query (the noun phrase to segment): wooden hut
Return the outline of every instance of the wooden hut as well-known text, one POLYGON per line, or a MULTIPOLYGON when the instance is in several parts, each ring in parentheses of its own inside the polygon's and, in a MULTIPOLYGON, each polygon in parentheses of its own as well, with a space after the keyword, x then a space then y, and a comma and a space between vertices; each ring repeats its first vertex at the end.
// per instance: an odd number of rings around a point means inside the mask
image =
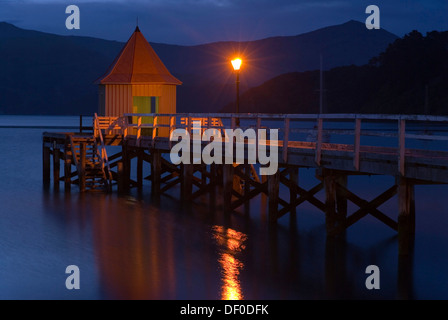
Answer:
MULTIPOLYGON (((99 85, 99 115, 108 116, 121 116, 127 113, 176 113, 176 86, 183 83, 172 75, 160 59, 151 46, 137 27, 132 35, 112 64, 104 75, 95 82, 99 85)), ((141 122, 146 123, 151 123, 154 119, 147 117, 141 122)), ((165 122, 163 118, 160 123, 165 122)))

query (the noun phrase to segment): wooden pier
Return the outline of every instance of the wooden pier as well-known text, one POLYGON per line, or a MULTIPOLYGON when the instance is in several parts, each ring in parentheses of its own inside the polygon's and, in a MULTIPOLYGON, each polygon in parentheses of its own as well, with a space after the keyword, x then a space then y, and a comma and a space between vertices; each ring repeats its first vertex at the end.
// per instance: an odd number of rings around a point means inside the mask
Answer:
MULTIPOLYGON (((373 115, 335 114, 331 115, 234 114, 125 114, 120 117, 94 117, 92 133, 43 133, 43 181, 46 186, 50 185, 52 171, 54 188, 59 189, 61 183, 69 193, 73 184, 78 185, 80 191, 110 191, 126 192, 131 188, 142 188, 144 179, 151 180, 152 194, 159 195, 177 187, 182 201, 193 201, 206 194, 217 198, 216 187, 221 185, 223 209, 227 212, 232 212, 260 194, 265 198, 270 222, 274 223, 283 216, 295 211, 296 207, 305 202, 310 203, 324 213, 328 236, 338 235, 367 215, 371 215, 398 233, 400 254, 408 254, 415 231, 415 207, 414 186, 421 184, 448 184, 448 136, 447 131, 448 117, 427 116, 373 115), (169 159, 169 153, 176 142, 168 139, 175 129, 185 129, 192 137, 210 129, 217 130, 224 137, 226 129, 237 129, 237 122, 242 130, 253 129, 257 132, 261 129, 268 129, 268 138, 263 146, 269 149, 275 146, 278 150, 278 170, 272 175, 260 176, 254 165, 249 162, 248 149, 257 149, 261 146, 259 136, 244 139, 244 161, 238 161, 235 151, 232 163, 225 164, 224 155, 221 164, 207 165, 200 161, 175 165, 169 159), (386 175, 394 177, 396 182, 372 200, 364 200, 348 187, 349 177, 355 175, 386 175), (315 169, 318 183, 310 189, 305 189, 299 182, 299 169, 315 169), (394 196, 398 198, 397 220, 380 211, 379 207, 394 196), (275 141, 269 137, 270 129, 278 129, 278 137, 275 141), (136 159, 135 180, 131 179, 132 159, 136 159), (359 208, 354 212, 348 213, 348 200, 359 208), (316 195, 321 190, 325 190, 325 199, 320 201, 316 195), (150 175, 145 177, 143 173, 145 164, 150 166, 150 175), (279 192, 286 188, 288 193, 279 192)), ((201 153, 209 142, 201 141, 201 153)), ((192 160, 200 158, 200 154, 192 154, 192 160)))

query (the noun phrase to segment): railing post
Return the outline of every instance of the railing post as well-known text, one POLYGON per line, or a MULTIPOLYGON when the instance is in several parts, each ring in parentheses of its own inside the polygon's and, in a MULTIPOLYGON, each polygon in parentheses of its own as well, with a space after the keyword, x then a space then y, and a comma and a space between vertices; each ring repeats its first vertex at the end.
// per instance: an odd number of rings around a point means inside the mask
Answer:
POLYGON ((284 123, 284 128, 283 147, 283 159, 284 163, 287 163, 288 145, 289 141, 289 134, 290 120, 289 118, 285 118, 284 123))
POLYGON ((140 146, 141 130, 141 116, 138 116, 137 123, 137 135, 136 140, 137 138, 136 145, 139 146, 140 146))
POLYGON ((323 119, 319 117, 318 120, 317 137, 316 146, 315 161, 318 166, 320 166, 321 162, 322 141, 323 127, 323 119))
POLYGON ((65 190, 67 192, 69 192, 71 188, 71 177, 72 153, 71 148, 68 147, 69 143, 70 145, 69 139, 66 139, 65 145, 64 158, 64 174, 65 180, 64 178, 65 190))
POLYGON ((128 118, 127 116, 124 116, 123 123, 123 133, 124 139, 126 139, 128 134, 129 127, 129 123, 128 118))
POLYGON ((192 135, 192 123, 191 125, 192 120, 190 115, 189 114, 186 120, 187 120, 187 131, 190 136, 192 135))
POLYGON ((111 130, 112 123, 112 119, 110 116, 108 119, 109 124, 108 122, 108 127, 107 134, 112 134, 112 128, 111 130))
POLYGON ((261 121, 262 119, 258 116, 257 116, 256 133, 256 153, 258 157, 259 151, 259 131, 261 128, 261 121))
POLYGON ((53 149, 53 174, 54 186, 55 190, 59 190, 60 172, 60 151, 59 147, 55 145, 53 149))
MULTIPOLYGON (((209 116, 207 119, 207 129, 211 129, 212 124, 211 121, 212 123, 212 118, 209 116)), ((204 130, 205 132, 205 129, 204 130)))
MULTIPOLYGON (((97 119, 98 117, 96 112, 94 115, 93 124, 93 128, 94 136, 96 137, 98 136, 97 131, 98 130, 97 123, 97 119)), ((80 121, 82 121, 81 119, 83 118, 81 118, 80 121)), ((81 130, 80 132, 82 132, 81 130)))
POLYGON ((159 116, 155 116, 153 121, 153 125, 152 140, 152 146, 154 149, 155 145, 155 142, 157 134, 158 117, 159 116))
POLYGON ((405 149, 406 151, 405 144, 405 130, 406 132, 405 125, 405 120, 400 118, 399 121, 399 132, 398 136, 399 136, 398 146, 399 156, 399 172, 401 176, 405 176, 405 149))
POLYGON ((258 115, 257 117, 257 122, 256 126, 257 132, 261 127, 261 120, 262 120, 258 115))
POLYGON ((81 192, 85 192, 86 188, 86 179, 85 174, 86 170, 86 142, 81 142, 80 145, 80 164, 78 172, 79 187, 81 192))
POLYGON ((231 119, 231 129, 234 130, 235 130, 236 126, 236 120, 232 114, 231 119))
POLYGON ((176 120, 175 116, 170 116, 170 122, 169 139, 169 146, 171 150, 172 146, 171 136, 175 129, 175 120, 176 120))
POLYGON ((357 118, 356 117, 355 123, 355 127, 354 146, 354 167, 356 171, 359 171, 360 169, 360 147, 361 127, 361 119, 357 118))

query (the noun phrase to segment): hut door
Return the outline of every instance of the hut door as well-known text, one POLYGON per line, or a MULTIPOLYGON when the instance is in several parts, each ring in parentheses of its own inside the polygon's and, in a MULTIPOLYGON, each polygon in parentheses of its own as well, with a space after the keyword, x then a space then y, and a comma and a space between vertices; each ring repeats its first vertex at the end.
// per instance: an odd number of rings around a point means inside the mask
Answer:
MULTIPOLYGON (((133 96, 133 113, 139 114, 143 114, 158 113, 159 111, 159 97, 147 96, 133 96)), ((142 117, 142 124, 153 124, 155 118, 151 117, 142 117)), ((152 135, 152 129, 147 128, 142 130, 142 135, 152 135)), ((133 123, 137 123, 137 117, 133 117, 133 123)))

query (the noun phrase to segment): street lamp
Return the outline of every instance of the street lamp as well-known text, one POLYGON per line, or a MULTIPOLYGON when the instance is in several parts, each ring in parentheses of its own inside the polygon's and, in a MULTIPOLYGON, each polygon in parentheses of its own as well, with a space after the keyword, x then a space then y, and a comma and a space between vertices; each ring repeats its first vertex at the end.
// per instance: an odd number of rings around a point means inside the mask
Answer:
MULTIPOLYGON (((231 61, 234 71, 235 69, 236 77, 236 113, 239 113, 239 84, 240 82, 239 77, 240 69, 242 64, 242 60, 239 58, 235 58, 235 59, 231 61)), ((239 126, 240 124, 239 118, 237 118, 236 121, 236 125, 239 126)))

